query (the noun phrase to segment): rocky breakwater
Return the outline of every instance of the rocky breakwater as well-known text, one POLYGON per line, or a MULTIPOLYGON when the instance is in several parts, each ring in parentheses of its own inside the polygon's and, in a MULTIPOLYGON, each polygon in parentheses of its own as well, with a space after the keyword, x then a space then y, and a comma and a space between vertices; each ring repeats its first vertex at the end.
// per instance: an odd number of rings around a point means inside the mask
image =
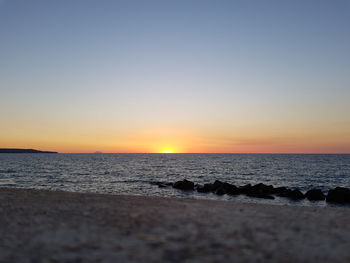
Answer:
POLYGON ((327 196, 319 189, 310 189, 304 194, 298 189, 290 189, 286 187, 276 187, 262 183, 254 185, 249 184, 242 186, 237 186, 233 184, 217 180, 212 183, 200 184, 196 184, 193 182, 185 179, 174 183, 168 182, 159 182, 153 183, 161 187, 172 187, 179 190, 186 191, 196 191, 200 193, 212 193, 218 195, 225 195, 225 194, 233 196, 240 195, 244 195, 255 198, 271 199, 275 199, 275 196, 287 198, 296 201, 301 200, 306 198, 311 201, 321 201, 326 200, 326 202, 340 204, 350 204, 350 188, 338 187, 329 190, 327 196))
POLYGON ((343 204, 350 204, 350 189, 348 188, 340 187, 336 187, 336 188, 329 190, 326 200, 327 202, 331 202, 343 204))

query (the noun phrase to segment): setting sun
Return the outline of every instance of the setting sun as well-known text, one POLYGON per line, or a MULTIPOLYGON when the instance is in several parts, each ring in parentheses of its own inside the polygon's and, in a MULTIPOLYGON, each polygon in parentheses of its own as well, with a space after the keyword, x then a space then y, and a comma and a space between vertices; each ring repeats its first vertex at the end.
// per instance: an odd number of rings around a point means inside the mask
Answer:
POLYGON ((163 153, 167 153, 165 154, 174 153, 174 149, 170 148, 165 148, 160 152, 163 153))

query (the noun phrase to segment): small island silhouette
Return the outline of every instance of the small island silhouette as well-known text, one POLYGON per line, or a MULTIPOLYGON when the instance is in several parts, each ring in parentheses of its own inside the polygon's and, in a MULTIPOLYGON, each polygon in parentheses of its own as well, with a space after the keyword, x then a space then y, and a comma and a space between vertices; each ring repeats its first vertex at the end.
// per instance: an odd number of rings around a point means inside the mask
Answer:
POLYGON ((26 149, 10 148, 0 148, 0 153, 53 153, 57 154, 59 152, 49 151, 43 151, 32 149, 26 149))

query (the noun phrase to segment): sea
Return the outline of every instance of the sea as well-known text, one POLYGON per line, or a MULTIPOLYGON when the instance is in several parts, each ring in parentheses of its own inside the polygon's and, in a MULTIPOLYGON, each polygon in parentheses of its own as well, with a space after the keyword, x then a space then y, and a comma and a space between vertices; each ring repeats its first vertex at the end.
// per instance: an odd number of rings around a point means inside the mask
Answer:
POLYGON ((283 186, 290 188, 297 188, 303 192, 313 188, 318 188, 327 193, 329 189, 339 186, 350 187, 350 154, 0 154, 0 187, 27 188, 92 193, 155 196, 202 199, 227 200, 285 205, 320 206, 333 206, 323 201, 292 201, 285 198, 277 197, 273 200, 260 199, 243 196, 219 196, 212 193, 199 193, 195 191, 181 191, 171 187, 161 188, 155 182, 174 182, 180 180, 187 179, 199 184, 209 183, 218 180, 231 183, 237 186, 261 183, 272 185, 276 187, 283 186))

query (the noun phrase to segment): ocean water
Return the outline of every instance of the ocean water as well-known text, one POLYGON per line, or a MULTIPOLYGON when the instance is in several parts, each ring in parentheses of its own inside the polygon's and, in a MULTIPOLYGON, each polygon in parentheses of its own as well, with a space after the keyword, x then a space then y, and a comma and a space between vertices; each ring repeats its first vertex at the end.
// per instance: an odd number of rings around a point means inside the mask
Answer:
POLYGON ((329 189, 337 186, 350 187, 350 155, 341 154, 337 155, 281 154, 0 154, 0 187, 31 188, 83 192, 141 195, 152 196, 169 196, 204 199, 231 200, 240 200, 248 202, 259 202, 276 204, 322 206, 330 205, 325 202, 312 202, 305 200, 296 202, 283 198, 277 198, 273 200, 264 200, 242 196, 234 197, 225 195, 219 196, 209 193, 186 192, 170 188, 161 188, 151 183, 156 182, 173 182, 178 180, 187 179, 200 184, 212 182, 220 180, 238 185, 262 183, 293 188, 299 188, 303 193, 312 188, 320 188, 326 193, 329 189))

